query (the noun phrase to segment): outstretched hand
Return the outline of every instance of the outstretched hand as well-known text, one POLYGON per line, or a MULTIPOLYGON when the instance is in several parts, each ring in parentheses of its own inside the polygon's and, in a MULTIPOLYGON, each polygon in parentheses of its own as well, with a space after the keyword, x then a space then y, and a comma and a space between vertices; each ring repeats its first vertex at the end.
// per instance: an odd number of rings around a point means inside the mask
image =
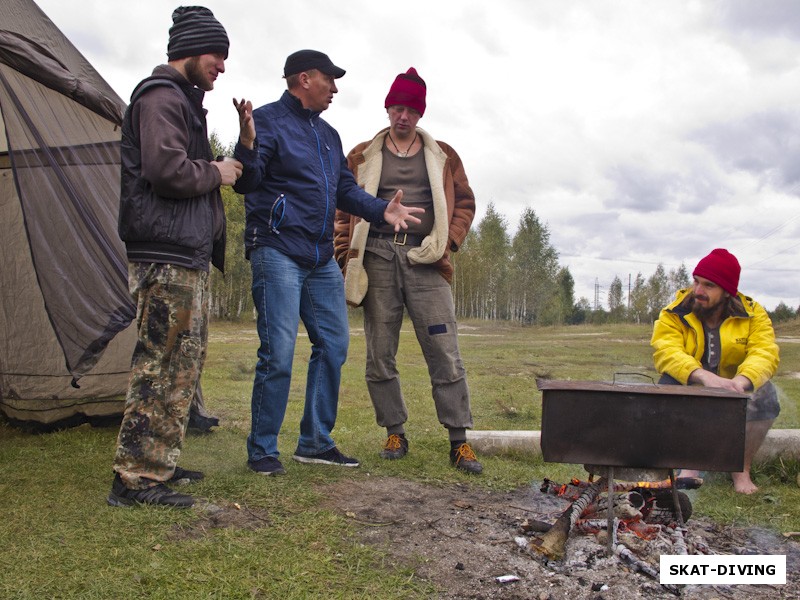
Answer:
POLYGON ((416 224, 421 222, 419 218, 413 216, 413 214, 420 214, 425 212, 423 208, 417 207, 408 207, 401 204, 403 194, 402 190, 398 190, 387 206, 384 213, 384 221, 389 224, 394 226, 394 231, 398 232, 402 229, 408 229, 408 222, 416 224))
POLYGON ((256 133, 252 113, 253 109, 252 102, 244 99, 240 101, 233 97, 233 103, 239 115, 240 133, 239 139, 240 143, 252 150, 256 136, 256 133))

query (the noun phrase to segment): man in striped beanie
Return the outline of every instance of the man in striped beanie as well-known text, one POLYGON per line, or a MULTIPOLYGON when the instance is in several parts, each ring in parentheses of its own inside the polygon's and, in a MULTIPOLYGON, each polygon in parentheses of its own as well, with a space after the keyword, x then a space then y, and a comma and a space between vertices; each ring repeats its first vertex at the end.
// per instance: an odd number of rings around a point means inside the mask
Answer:
MULTIPOLYGON (((127 250, 129 288, 137 309, 137 341, 113 466, 115 476, 106 503, 119 507, 146 504, 183 508, 194 505, 194 497, 171 490, 170 485, 203 479, 203 473, 177 467, 193 398, 197 393, 207 346, 209 307, 209 273, 211 263, 222 271, 225 248, 225 216, 219 186, 233 185, 243 170, 238 160, 216 161, 209 144, 203 97, 212 89, 228 55, 229 41, 225 30, 206 7, 192 6, 175 9, 168 44, 168 64, 160 65, 135 88, 123 120, 121 147, 121 188, 118 230, 127 250)), ((249 129, 242 120, 241 140, 248 141, 249 129)))
POLYGON ((226 31, 209 9, 199 6, 191 6, 187 7, 178 7, 173 13, 173 26, 169 29, 168 61, 175 61, 183 58, 199 56, 207 54, 221 54, 225 60, 228 56, 229 41, 226 31))

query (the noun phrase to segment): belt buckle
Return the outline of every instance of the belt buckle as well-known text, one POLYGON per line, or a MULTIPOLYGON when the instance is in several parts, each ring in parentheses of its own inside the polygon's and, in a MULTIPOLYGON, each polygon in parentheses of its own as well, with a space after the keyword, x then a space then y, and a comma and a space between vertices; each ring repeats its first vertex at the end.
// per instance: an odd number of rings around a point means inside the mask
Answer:
POLYGON ((393 243, 396 245, 404 246, 407 242, 407 233, 396 233, 394 234, 393 243), (398 235, 403 235, 402 241, 399 241, 398 235))

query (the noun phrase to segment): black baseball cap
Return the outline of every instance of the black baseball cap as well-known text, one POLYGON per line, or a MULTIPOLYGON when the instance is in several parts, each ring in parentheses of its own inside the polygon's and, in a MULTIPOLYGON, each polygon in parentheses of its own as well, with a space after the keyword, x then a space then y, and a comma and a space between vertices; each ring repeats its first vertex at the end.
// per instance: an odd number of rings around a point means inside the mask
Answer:
POLYGON ((330 58, 324 53, 318 51, 307 49, 295 52, 287 57, 284 69, 284 77, 288 77, 295 74, 316 69, 327 75, 337 78, 344 76, 346 71, 333 64, 330 58))

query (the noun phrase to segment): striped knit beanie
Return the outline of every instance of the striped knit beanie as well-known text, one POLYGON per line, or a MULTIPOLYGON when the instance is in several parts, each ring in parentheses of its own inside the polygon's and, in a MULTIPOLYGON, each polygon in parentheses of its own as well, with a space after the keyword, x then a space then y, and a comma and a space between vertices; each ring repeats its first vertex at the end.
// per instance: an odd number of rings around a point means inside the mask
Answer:
POLYGON ((229 47, 229 39, 224 28, 209 9, 199 6, 182 7, 176 8, 172 15, 173 25, 169 31, 168 54, 168 60, 171 61, 193 56, 198 56, 206 54, 223 54, 227 59, 229 47))

